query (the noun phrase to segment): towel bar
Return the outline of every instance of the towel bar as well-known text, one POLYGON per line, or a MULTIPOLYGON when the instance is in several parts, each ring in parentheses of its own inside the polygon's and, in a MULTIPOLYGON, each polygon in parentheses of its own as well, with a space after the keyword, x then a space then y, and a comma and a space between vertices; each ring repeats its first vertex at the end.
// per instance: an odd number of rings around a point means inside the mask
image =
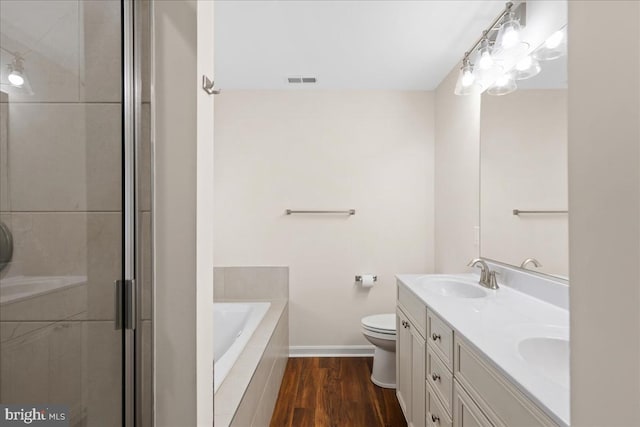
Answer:
POLYGON ((355 215, 355 209, 343 210, 296 210, 286 209, 286 215, 299 214, 342 214, 355 215))

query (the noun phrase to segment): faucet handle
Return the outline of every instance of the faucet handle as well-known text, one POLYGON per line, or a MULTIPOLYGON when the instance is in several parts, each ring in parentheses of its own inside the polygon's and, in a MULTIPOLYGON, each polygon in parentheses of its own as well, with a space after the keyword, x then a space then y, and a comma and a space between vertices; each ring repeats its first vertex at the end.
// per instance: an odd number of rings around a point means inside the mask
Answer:
POLYGON ((497 281, 496 276, 501 274, 495 271, 490 271, 489 276, 489 287, 492 289, 498 289, 499 287, 497 281))

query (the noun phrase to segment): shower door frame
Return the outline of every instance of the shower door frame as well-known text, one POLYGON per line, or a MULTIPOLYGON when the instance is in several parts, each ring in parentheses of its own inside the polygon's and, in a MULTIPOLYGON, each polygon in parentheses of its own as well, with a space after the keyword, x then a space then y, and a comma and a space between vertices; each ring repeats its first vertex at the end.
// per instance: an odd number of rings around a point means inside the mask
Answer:
MULTIPOLYGON (((122 16, 122 70, 123 82, 122 93, 123 105, 122 109, 123 139, 122 173, 123 179, 123 274, 124 284, 121 305, 123 311, 122 362, 123 371, 122 388, 122 426, 132 427, 138 423, 143 425, 140 393, 142 386, 140 378, 137 372, 138 360, 141 356, 140 347, 141 334, 137 334, 139 304, 141 285, 137 279, 140 269, 138 261, 139 250, 138 246, 140 231, 137 225, 141 224, 138 211, 140 195, 139 191, 141 178, 138 173, 141 160, 141 90, 142 86, 141 67, 141 49, 140 16, 141 12, 140 1, 132 0, 121 0, 122 16)), ((151 33, 151 28, 146 29, 151 33)), ((153 413, 148 414, 153 418, 153 413)))
POLYGON ((134 5, 133 0, 121 0, 123 29, 122 33, 123 117, 123 154, 122 158, 123 176, 123 276, 125 286, 122 306, 123 312, 123 358, 122 362, 123 372, 122 405, 123 426, 130 427, 135 426, 135 334, 134 330, 135 326, 131 321, 135 314, 131 312, 135 305, 135 294, 131 288, 135 289, 136 207, 136 182, 135 165, 136 147, 135 117, 136 109, 135 88, 140 83, 135 81, 134 14, 134 5))

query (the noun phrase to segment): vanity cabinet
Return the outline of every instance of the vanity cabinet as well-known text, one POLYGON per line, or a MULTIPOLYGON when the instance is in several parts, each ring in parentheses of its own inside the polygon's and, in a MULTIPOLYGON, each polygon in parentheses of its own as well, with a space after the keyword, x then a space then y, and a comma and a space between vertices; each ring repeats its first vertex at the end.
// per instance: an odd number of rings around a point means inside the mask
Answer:
POLYGON ((411 352, 412 340, 410 332, 405 326, 408 320, 405 314, 398 308, 396 312, 396 393, 399 404, 404 414, 406 419, 409 419, 411 388, 411 373, 412 367, 411 360, 412 350, 411 352))
POLYGON ((426 425, 430 427, 451 427, 453 423, 452 417, 453 363, 453 342, 454 334, 452 329, 428 308, 427 311, 427 342, 426 365, 426 425))
POLYGON ((445 427, 559 427, 553 420, 500 372, 470 343, 461 336, 442 318, 399 282, 397 305, 397 341, 396 358, 397 380, 397 397, 409 426, 445 427))
POLYGON ((478 406, 486 416, 492 426, 501 427, 519 426, 536 427, 557 427, 556 423, 490 364, 486 361, 483 356, 461 337, 456 336, 454 346, 455 350, 454 375, 457 383, 478 406))
POLYGON ((487 418, 471 398, 457 382, 454 385, 453 401, 454 411, 454 418, 455 422, 453 424, 454 427, 493 427, 493 425, 487 418))
POLYGON ((450 415, 444 407, 438 396, 429 382, 426 382, 426 389, 427 393, 426 400, 426 427, 452 427, 452 420, 450 415))
POLYGON ((425 339, 426 311, 423 304, 414 304, 420 301, 410 294, 398 294, 398 306, 396 312, 396 392, 399 403, 407 421, 409 427, 425 427, 425 339))
POLYGON ((411 362, 412 368, 411 377, 412 375, 411 400, 411 421, 409 424, 410 427, 425 427, 425 421, 424 417, 425 411, 425 384, 424 380, 425 376, 425 339, 410 325, 412 340, 412 347, 411 352, 412 358, 411 362))

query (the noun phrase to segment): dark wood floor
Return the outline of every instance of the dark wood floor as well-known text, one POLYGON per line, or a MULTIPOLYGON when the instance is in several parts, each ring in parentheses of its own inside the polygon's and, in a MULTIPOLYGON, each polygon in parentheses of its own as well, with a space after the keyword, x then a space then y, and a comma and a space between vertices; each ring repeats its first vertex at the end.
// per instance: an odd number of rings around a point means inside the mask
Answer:
POLYGON ((326 426, 347 427, 406 427, 406 423, 393 389, 386 389, 375 386, 370 380, 372 358, 290 358, 288 362, 270 426, 275 427, 322 427, 326 426))

